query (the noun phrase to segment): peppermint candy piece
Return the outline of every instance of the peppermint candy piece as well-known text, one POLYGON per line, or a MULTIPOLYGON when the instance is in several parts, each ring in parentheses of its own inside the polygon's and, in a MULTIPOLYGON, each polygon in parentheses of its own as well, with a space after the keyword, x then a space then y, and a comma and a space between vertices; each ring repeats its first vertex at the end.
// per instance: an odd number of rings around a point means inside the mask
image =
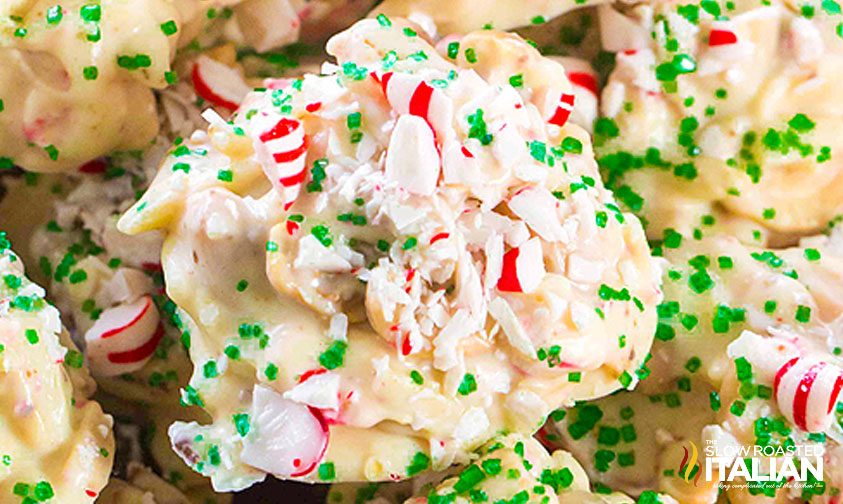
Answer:
POLYGON ((774 396, 781 411, 788 420, 804 431, 809 432, 822 432, 829 428, 834 416, 834 412, 843 384, 843 369, 835 365, 814 358, 794 357, 781 366, 776 373, 774 381, 774 396))
POLYGON ((416 116, 425 120, 435 132, 437 138, 442 139, 451 130, 450 119, 453 115, 453 102, 441 91, 428 84, 420 78, 410 74, 388 72, 374 79, 379 81, 384 95, 392 108, 399 114, 416 116))
POLYGON ((192 69, 192 79, 195 91, 200 97, 214 105, 233 111, 237 109, 242 101, 251 90, 237 70, 204 55, 198 58, 192 69))
POLYGON ((402 188, 411 193, 424 196, 430 196, 435 192, 440 172, 440 159, 436 147, 433 133, 422 118, 409 115, 399 116, 395 125, 386 154, 385 171, 387 180, 397 183, 402 188))
POLYGON ((563 127, 567 122, 574 108, 575 95, 573 94, 563 92, 558 95, 555 103, 551 104, 551 114, 545 119, 549 123, 561 127, 563 127))
POLYGON ((269 387, 257 385, 254 390, 251 418, 252 429, 243 441, 242 461, 253 467, 281 477, 297 477, 304 476, 312 472, 323 458, 328 446, 329 436, 329 428, 318 409, 287 399, 269 387))
POLYGON ((153 354, 163 336, 163 328, 157 308, 148 294, 131 303, 125 303, 103 311, 98 320, 85 334, 86 352, 93 374, 101 376, 115 376, 136 371, 142 368, 153 354))
POLYGON ((518 247, 513 248, 504 254, 501 275, 497 284, 498 290, 506 292, 531 293, 539 286, 546 273, 541 245, 539 238, 533 238, 518 247))
POLYGON ((733 31, 724 29, 712 29, 709 34, 708 45, 712 47, 735 44, 739 41, 736 35, 733 31))
POLYGON ((259 140, 256 144, 256 150, 262 159, 262 165, 265 174, 282 197, 284 210, 289 209, 298 197, 307 174, 306 167, 306 159, 308 147, 308 139, 301 121, 295 118, 282 116, 274 113, 269 113, 256 116, 252 124, 259 140))

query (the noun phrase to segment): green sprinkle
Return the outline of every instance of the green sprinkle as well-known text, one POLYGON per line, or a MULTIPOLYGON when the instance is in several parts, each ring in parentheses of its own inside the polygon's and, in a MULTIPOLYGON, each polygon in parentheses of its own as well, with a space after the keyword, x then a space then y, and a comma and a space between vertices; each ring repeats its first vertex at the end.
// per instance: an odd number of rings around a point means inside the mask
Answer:
POLYGON ((523 86, 524 82, 523 78, 523 74, 516 74, 509 77, 509 82, 512 87, 519 88, 523 86))
POLYGON ((323 246, 327 248, 331 246, 333 242, 333 238, 331 236, 330 231, 326 226, 322 225, 317 225, 312 228, 311 233, 323 246))
POLYGON ((333 480, 336 476, 336 472, 334 464, 331 462, 326 462, 321 464, 320 464, 317 471, 319 479, 323 481, 329 481, 333 480))
POLYGON ((244 291, 248 288, 249 284, 248 280, 242 279, 237 283, 236 288, 237 292, 242 292, 244 291))
POLYGON ((379 14, 376 18, 381 27, 391 27, 392 23, 388 17, 383 14, 379 14))
POLYGON ((452 42, 448 44, 447 49, 447 54, 450 59, 455 59, 458 55, 460 46, 459 42, 452 42))
POLYGON ((463 396, 469 395, 471 393, 477 390, 477 384, 474 375, 466 372, 458 388, 458 393, 463 396))
POLYGON ((274 381, 277 377, 279 372, 279 368, 273 363, 269 363, 266 367, 264 373, 266 377, 269 381, 274 381))
POLYGON ((348 129, 358 129, 361 125, 361 112, 355 112, 348 115, 346 120, 348 129))
POLYGON ((344 341, 337 340, 332 343, 327 350, 324 351, 319 357, 319 362, 325 369, 332 370, 342 366, 344 362, 344 359, 348 344, 344 341))
POLYGON ((815 127, 815 123, 808 118, 805 114, 799 113, 794 116, 788 123, 789 126, 795 130, 802 133, 810 131, 815 127))
POLYGON ((563 151, 568 152, 575 154, 582 154, 583 143, 578 139, 570 136, 563 139, 560 145, 563 151))
POLYGON ((465 55, 467 62, 473 64, 477 62, 477 57, 476 52, 474 48, 469 48, 465 50, 465 55))
POLYGON ((406 469, 407 476, 413 476, 422 472, 430 467, 430 460, 429 456, 422 452, 416 452, 413 457, 410 463, 406 469))
POLYGON ((777 302, 773 300, 767 300, 764 304, 764 309, 765 313, 770 314, 774 313, 776 311, 777 307, 777 302))
POLYGON ((216 378, 219 374, 216 361, 210 360, 204 364, 203 369, 203 376, 207 379, 216 378))
POLYGON ((795 320, 801 323, 809 323, 811 316, 811 308, 807 306, 803 305, 798 305, 795 315, 795 320))
POLYGON ((99 22, 101 19, 101 7, 96 4, 85 4, 80 9, 80 16, 84 21, 89 22, 99 22))
POLYGON ((176 22, 173 20, 169 20, 159 26, 161 30, 166 36, 171 36, 177 33, 178 29, 176 22))
POLYGON ((502 472, 502 466, 501 459, 487 459, 482 462, 481 466, 484 472, 490 476, 496 476, 502 472))
POLYGON ((46 19, 49 25, 56 25, 60 23, 63 18, 63 11, 60 5, 56 5, 49 8, 46 13, 46 19))
POLYGON ((240 359, 241 355, 241 349, 235 345, 227 345, 224 350, 225 355, 229 357, 230 359, 235 361, 240 359))
POLYGON ((25 336, 28 342, 33 345, 37 344, 39 341, 39 337, 38 332, 34 329, 26 329, 25 332, 25 336))
POLYGON ((81 369, 84 363, 84 356, 79 352, 75 350, 68 350, 67 354, 65 355, 64 362, 68 367, 75 369, 81 369))
POLYGON ((418 385, 422 385, 424 383, 424 379, 420 372, 416 370, 414 370, 410 372, 410 377, 413 382, 418 385))
POLYGON ((44 147, 45 152, 48 154, 49 158, 53 161, 57 161, 59 156, 59 152, 58 149, 53 145, 51 144, 44 147))
POLYGON ((249 433, 250 429, 250 419, 248 414, 243 413, 233 414, 232 420, 238 433, 241 437, 245 437, 249 433))
POLYGON ((486 478, 485 473, 476 465, 472 464, 460 473, 457 481, 454 485, 454 490, 458 493, 462 493, 466 492, 478 484, 486 478))
POLYGON ((98 79, 98 68, 95 66, 87 66, 83 68, 83 79, 91 81, 98 79))
POLYGON ((811 248, 806 248, 804 251, 805 258, 809 261, 817 261, 821 259, 821 253, 817 249, 811 248))
POLYGON ((86 270, 76 270, 72 272, 68 279, 71 284, 78 284, 84 282, 88 278, 86 270))
POLYGON ((402 250, 406 250, 405 251, 413 249, 418 243, 418 239, 412 236, 408 238, 405 241, 402 246, 402 250))
POLYGON ((823 0, 821 6, 826 13, 830 15, 834 15, 841 14, 841 6, 837 1, 833 0, 823 0))
POLYGON ((50 483, 46 481, 40 481, 35 485, 33 493, 35 497, 39 502, 43 502, 48 500, 54 497, 54 492, 52 487, 50 483))
POLYGON ((233 173, 231 170, 227 169, 222 169, 217 171, 217 179, 224 182, 232 182, 233 180, 233 173))

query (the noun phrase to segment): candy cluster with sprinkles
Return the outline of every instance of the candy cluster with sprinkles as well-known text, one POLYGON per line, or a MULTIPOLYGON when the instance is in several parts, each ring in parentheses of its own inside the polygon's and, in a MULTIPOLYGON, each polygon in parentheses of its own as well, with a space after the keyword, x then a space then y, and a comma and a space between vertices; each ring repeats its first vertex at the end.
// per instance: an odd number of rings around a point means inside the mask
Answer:
POLYGON ((615 54, 616 65, 608 78, 601 100, 602 117, 595 124, 595 144, 605 181, 626 206, 645 218, 649 237, 658 239, 666 228, 691 233, 703 216, 727 211, 728 218, 756 222, 775 233, 804 235, 821 230, 843 211, 843 165, 835 154, 843 147, 840 140, 843 117, 836 82, 843 69, 843 28, 839 2, 762 2, 742 1, 704 1, 687 5, 659 2, 622 9, 607 5, 600 7, 603 46, 615 54))
POLYGON ((12 250, 5 232, 0 232, 0 379, 0 495, 3 502, 42 502, 93 503, 108 481, 113 463, 114 441, 111 416, 104 414, 100 405, 91 399, 96 387, 84 364, 84 358, 62 326, 58 310, 47 302, 44 290, 26 277, 22 260, 12 250))
POLYGON ((323 74, 270 82, 246 98, 231 121, 207 113, 211 128, 184 141, 190 153, 166 159, 147 193, 123 215, 118 227, 130 233, 159 229, 166 234, 162 264, 170 295, 199 328, 189 349, 196 369, 182 400, 211 412, 213 424, 177 423, 169 430, 174 448, 196 470, 211 477, 217 490, 240 489, 271 475, 315 481, 398 480, 420 471, 415 459, 436 470, 467 461, 471 451, 501 431, 533 432, 556 407, 636 385, 655 329, 659 268, 651 257, 636 217, 623 213, 600 182, 586 131, 570 122, 573 91, 562 69, 515 35, 483 30, 433 46, 426 36, 401 19, 381 16, 358 23, 329 41, 328 50, 338 61, 322 67, 323 74))
POLYGON ((366 12, 371 1, 320 0, 305 2, 282 0, 114 0, 21 1, 11 0, 0 4, 0 161, 0 165, 17 165, 36 172, 67 172, 114 151, 148 148, 161 127, 156 99, 176 91, 183 100, 192 97, 202 103, 234 108, 249 88, 231 61, 219 51, 220 42, 235 43, 246 52, 266 52, 297 41, 302 32, 311 37, 366 12), (215 59, 203 55, 210 48, 215 59))
POLYGON ((843 9, 839 0, 10 0, 0 5, 0 498, 0 502, 20 503, 221 504, 288 502, 339 504, 840 504, 843 500, 843 224, 843 90, 843 9))

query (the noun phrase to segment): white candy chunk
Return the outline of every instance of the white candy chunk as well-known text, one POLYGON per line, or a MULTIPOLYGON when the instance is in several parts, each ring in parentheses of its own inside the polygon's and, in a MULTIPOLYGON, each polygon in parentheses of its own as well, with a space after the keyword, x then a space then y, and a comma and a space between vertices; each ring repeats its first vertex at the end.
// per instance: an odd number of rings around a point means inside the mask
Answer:
POLYGON ((338 254, 331 248, 325 247, 317 238, 312 235, 307 235, 299 241, 299 251, 294 263, 294 268, 313 269, 319 271, 333 273, 338 273, 351 271, 352 265, 345 259, 338 254))
POLYGON ((283 397, 302 404, 322 409, 329 409, 336 410, 339 406, 339 396, 340 376, 335 373, 327 372, 312 375, 292 389, 284 393, 283 397))
POLYGON ((558 220, 556 210, 558 201, 549 190, 541 186, 533 186, 516 193, 507 204, 514 214, 520 218, 544 240, 552 242, 567 241, 569 237, 558 220))
POLYGON ((324 455, 328 443, 329 433, 328 428, 324 421, 316 416, 309 407, 287 399, 269 387, 257 385, 254 390, 253 404, 251 411, 251 427, 249 433, 243 440, 242 461, 248 465, 283 478, 290 477, 303 476, 313 471, 324 455))
POLYGON ((484 410, 478 407, 472 407, 461 417, 454 430, 453 437, 464 444, 468 444, 481 438, 490 425, 489 420, 484 410))
POLYGON ((335 340, 346 341, 347 337, 348 323, 348 317, 343 313, 340 313, 333 315, 330 321, 329 331, 328 333, 331 338, 335 340))
POLYGON ((802 17, 795 17, 791 23, 790 34, 794 50, 797 60, 800 64, 806 64, 814 62, 823 57, 825 52, 823 38, 816 24, 802 17))
POLYGON ((446 371, 456 366, 459 362, 459 355, 458 351, 460 341, 469 334, 468 328, 474 324, 471 321, 467 310, 462 309, 457 312, 440 332, 433 341, 434 349, 434 366, 438 369, 446 371))
POLYGON ((103 311, 99 318, 85 334, 86 352, 90 366, 94 374, 101 376, 114 376, 135 371, 142 368, 153 354, 163 334, 158 311, 150 296, 146 295, 132 303, 120 305, 103 311))
POLYGON ((102 287, 103 298, 106 299, 108 304, 133 302, 145 294, 152 291, 153 287, 153 283, 151 279, 147 274, 140 270, 132 268, 125 268, 121 267, 114 274, 102 287))
POLYGON ((647 30, 633 20, 617 11, 613 6, 609 4, 598 7, 601 40, 604 50, 612 52, 619 52, 644 49, 650 47, 651 37, 647 30))
POLYGON ((539 286, 546 275, 541 242, 538 238, 532 238, 518 248, 519 254, 515 261, 516 269, 516 273, 523 292, 528 293, 534 292, 539 286))
POLYGON ((733 360, 742 357, 746 359, 752 364, 755 380, 761 383, 772 383, 777 371, 785 362, 798 355, 798 349, 790 342, 782 338, 771 338, 762 336, 748 330, 743 330, 739 337, 730 343, 727 348, 727 355, 733 360))
POLYGON ((426 196, 432 195, 435 190, 438 181, 440 169, 440 160, 436 148, 433 133, 424 119, 409 115, 402 115, 397 121, 390 140, 386 158, 386 176, 388 181, 396 182, 399 186, 411 193, 426 196))
POLYGON ((259 52, 265 52, 278 47, 290 44, 298 40, 301 22, 295 9, 291 4, 290 0, 248 0, 235 8, 236 18, 242 34, 248 46, 252 47, 259 52))
POLYGON ((516 349, 529 358, 535 358, 536 352, 534 345, 521 324, 512 308, 506 300, 500 297, 493 300, 489 306, 489 312, 492 316, 500 325, 503 329, 509 343, 516 349))

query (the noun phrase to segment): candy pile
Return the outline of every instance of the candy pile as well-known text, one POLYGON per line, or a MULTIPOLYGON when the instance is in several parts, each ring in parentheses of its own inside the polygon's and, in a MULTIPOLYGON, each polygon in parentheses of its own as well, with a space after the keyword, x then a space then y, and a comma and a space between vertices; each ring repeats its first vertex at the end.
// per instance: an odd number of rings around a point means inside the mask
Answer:
POLYGON ((213 424, 177 423, 169 430, 175 449, 195 470, 211 477, 218 491, 242 488, 271 475, 312 481, 395 480, 467 460, 469 453, 501 430, 532 433, 557 406, 635 386, 654 331, 659 271, 649 255, 638 220, 621 212, 599 180, 585 131, 568 120, 576 99, 563 67, 544 57, 518 37, 489 30, 441 41, 436 48, 409 23, 380 15, 334 37, 327 46, 338 62, 323 66, 323 75, 267 82, 264 89, 248 95, 230 122, 209 112, 210 131, 196 133, 165 160, 155 181, 140 201, 122 217, 119 227, 130 233, 159 229, 166 234, 162 262, 170 295, 197 326, 189 347, 196 369, 182 401, 208 410, 213 424))

